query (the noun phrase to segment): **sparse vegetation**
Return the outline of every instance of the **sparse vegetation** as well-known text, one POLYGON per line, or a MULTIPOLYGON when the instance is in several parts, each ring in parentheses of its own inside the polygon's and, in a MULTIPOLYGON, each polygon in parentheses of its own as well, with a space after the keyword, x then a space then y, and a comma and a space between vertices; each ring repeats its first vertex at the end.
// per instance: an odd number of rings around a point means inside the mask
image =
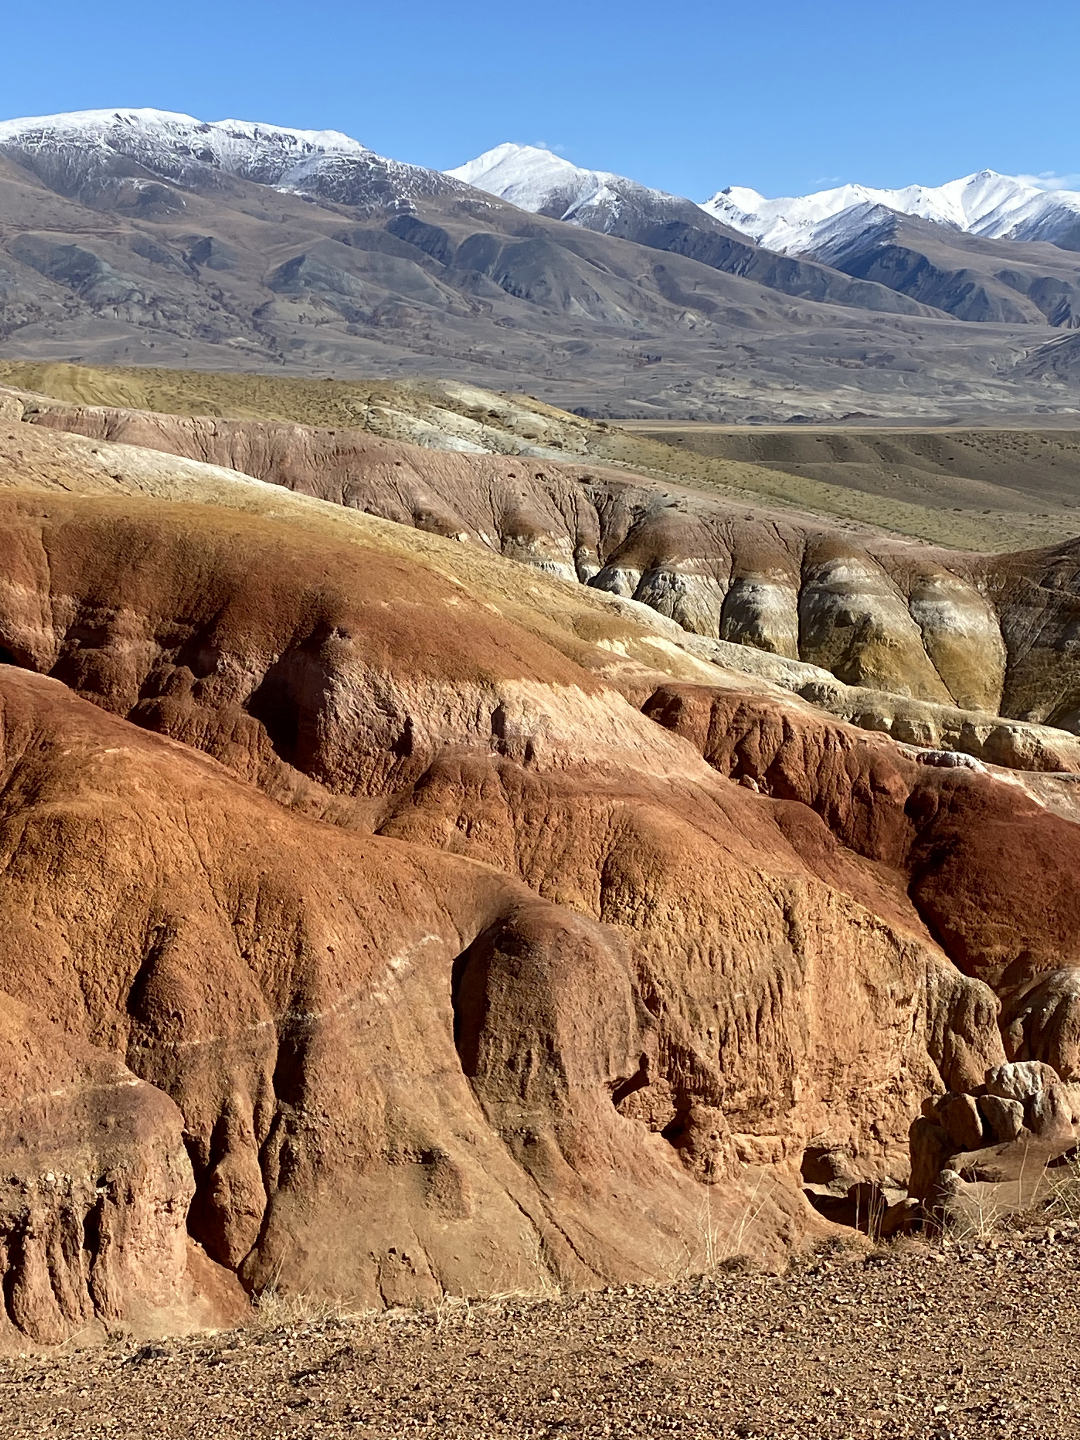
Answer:
MULTIPOLYGON (((1054 543, 1076 535, 1080 522, 1072 502, 1034 488, 1029 495, 980 476, 1022 475, 1036 460, 1038 431, 947 432, 949 441, 971 460, 954 468, 919 461, 917 442, 927 437, 914 429, 889 438, 892 446, 913 449, 900 474, 893 463, 820 464, 780 458, 775 465, 756 457, 766 432, 741 430, 738 449, 726 455, 720 441, 730 434, 712 427, 667 427, 651 430, 584 419, 524 395, 490 396, 495 403, 480 405, 487 392, 437 381, 319 380, 289 376, 142 368, 106 368, 53 363, 0 361, 0 383, 32 390, 71 403, 141 408, 167 413, 275 420, 329 427, 357 427, 380 435, 431 442, 422 427, 463 421, 485 427, 485 443, 511 454, 523 445, 543 444, 549 453, 573 461, 615 466, 748 503, 834 518, 841 529, 876 528, 957 549, 1000 552, 1054 543)), ((1080 467, 1080 440, 1063 432, 1051 432, 1056 452, 1073 441, 1075 467, 1080 467)), ((794 455, 811 437, 801 432, 781 437, 794 455)), ((853 429, 849 434, 866 449, 873 432, 853 429)))

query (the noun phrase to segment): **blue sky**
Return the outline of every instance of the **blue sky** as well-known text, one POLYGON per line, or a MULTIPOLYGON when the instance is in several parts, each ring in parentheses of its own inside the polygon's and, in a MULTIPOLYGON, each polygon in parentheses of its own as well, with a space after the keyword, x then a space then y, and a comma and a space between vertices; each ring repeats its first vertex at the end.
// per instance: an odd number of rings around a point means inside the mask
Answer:
POLYGON ((455 165, 504 140, 548 144, 579 164, 608 169, 699 199, 728 184, 749 184, 769 195, 800 193, 847 179, 875 185, 935 184, 985 166, 1005 172, 1068 175, 1080 171, 1080 125, 1074 66, 1080 35, 1078 0, 909 0, 899 6, 841 0, 645 4, 642 0, 548 0, 542 5, 465 6, 414 0, 409 4, 224 0, 191 9, 124 0, 53 0, 45 10, 21 4, 5 13, 0 118, 112 106, 155 106, 217 120, 229 116, 345 131, 384 154, 439 168, 455 165))

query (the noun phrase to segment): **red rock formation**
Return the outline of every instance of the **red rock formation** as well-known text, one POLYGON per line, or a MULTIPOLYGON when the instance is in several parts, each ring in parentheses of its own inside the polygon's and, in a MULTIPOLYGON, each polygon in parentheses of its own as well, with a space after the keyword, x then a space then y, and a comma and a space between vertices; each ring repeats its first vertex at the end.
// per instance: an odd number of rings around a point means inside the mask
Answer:
MULTIPOLYGON (((0 1351, 29 1340, 57 1343, 72 1333, 122 1323, 175 1328, 240 1319, 244 1295, 231 1275, 217 1269, 189 1239, 186 1221, 195 1183, 182 1140, 183 1116, 165 1094, 135 1077, 119 1058, 44 1017, 51 1007, 39 991, 30 1006, 5 993, 0 1004, 0 1069, 4 1098, 0 1110, 0 1259, 4 1280, 4 1306, 0 1316, 0 1351)), ((18 989, 22 967, 7 966, 4 975, 18 989)), ((18 921, 5 911, 5 923, 18 921)))
MULTIPOLYGON (((695 686, 666 685, 645 704, 645 713, 690 741, 720 774, 749 782, 761 792, 814 810, 843 847, 874 863, 876 883, 887 886, 897 913, 913 923, 912 911, 960 970, 989 984, 1008 1004, 1010 1047, 1016 1059, 1050 1059, 1064 1074, 1080 1073, 1075 972, 1080 965, 1080 899, 1066 877, 1080 864, 1080 826, 1049 812, 1017 787, 971 767, 940 768, 918 763, 892 744, 805 711, 796 716, 763 699, 695 686)), ((802 819, 787 831, 810 865, 822 848, 818 834, 802 819)))
POLYGON ((918 764, 912 751, 707 664, 725 650, 679 648, 675 627, 635 628, 631 607, 485 557, 484 548, 635 594, 694 629, 827 665, 843 677, 971 704, 1009 703, 1033 714, 1040 665, 1055 676, 1040 712, 1067 722, 1071 693, 1072 553, 963 562, 727 512, 606 471, 418 450, 350 432, 43 407, 3 453, 38 489, 0 492, 0 987, 11 999, 0 1030, 0 1171, 0 1253, 8 1342, 55 1340, 86 1323, 189 1324, 235 1311, 238 1283, 343 1295, 365 1305, 531 1286, 545 1274, 570 1284, 665 1277, 746 1247, 770 1261, 817 1223, 800 1194, 800 1166, 852 1180, 904 1179, 909 1126, 928 1095, 953 1092, 941 1113, 960 1135, 988 1069, 1008 1060, 1049 1061, 1067 1081, 1080 1073, 1075 824, 981 767, 918 764), (55 487, 112 483, 85 440, 46 440, 50 425, 230 465, 340 504, 327 507, 218 475, 242 500, 203 505, 111 494, 63 495, 55 487), (458 546, 343 513, 341 504, 477 543, 458 546))
MULTIPOLYGON (((0 967, 13 1000, 17 1059, 47 1015, 83 1068, 45 1049, 35 1071, 4 1069, 13 1127, 21 1126, 20 1192, 72 1191, 68 1269, 38 1253, 65 1250, 64 1230, 39 1211, 6 1211, 5 1286, 11 1323, 30 1338, 49 1340, 85 1316, 136 1318, 143 1288, 159 1301, 184 1280, 184 1212, 196 1184, 187 1226, 213 1259, 257 1287, 273 1280, 375 1302, 528 1283, 540 1264, 581 1283, 606 1274, 650 1275, 697 1225, 697 1187, 668 1146, 616 1112, 611 1095, 636 1071, 656 1024, 635 999, 632 957, 621 936, 544 902, 490 868, 303 819, 256 794, 206 758, 103 713, 49 680, 7 667, 0 675, 4 743, 0 967), (44 1072, 95 1088, 70 1123, 57 1106, 33 1109, 44 1072), (98 1228, 86 1219, 101 1195, 116 1196, 98 1228), (96 1163, 83 1153, 81 1124, 100 1149, 96 1163)), ((732 1223, 739 1187, 719 1197, 717 1213, 732 1223)))
MULTIPOLYGON (((281 423, 167 415, 11 397, 11 403, 35 426, 139 446, 222 466, 307 494, 462 540, 648 604, 695 634, 745 645, 821 667, 846 684, 993 715, 1080 729, 1080 659, 1073 640, 1080 584, 1079 542, 1013 556, 977 556, 911 544, 880 533, 843 531, 810 515, 747 506, 743 501, 612 470, 543 460, 431 450, 375 437, 362 430, 333 430, 281 423)), ((1039 744, 1002 734, 991 760, 1059 769, 1061 759, 1030 754, 1039 744)))
MULTIPOLYGON (((135 1234, 141 1194, 187 1195, 175 1141, 178 1107, 194 1188, 187 1227, 212 1260, 256 1289, 270 1282, 372 1303, 528 1286, 545 1270, 572 1284, 665 1276, 738 1245, 770 1259, 816 1222, 797 1191, 803 1151, 859 1175, 902 1174, 908 1126, 927 1092, 968 1088, 1003 1057, 992 991, 951 963, 925 921, 933 899, 909 900, 902 865, 928 827, 905 813, 921 771, 887 742, 820 721, 795 701, 771 729, 708 691, 671 691, 640 711, 598 677, 610 653, 573 641, 580 664, 505 614, 476 577, 461 583, 377 544, 206 506, 9 492, 0 503, 0 641, 13 664, 0 669, 0 976, 28 1017, 138 1077, 163 1137, 159 1169, 131 1189, 135 1234), (761 760, 759 788, 782 772, 791 791, 776 799, 723 776, 720 738, 741 729, 761 760)), ((21 1335, 51 1339, 68 1313, 102 1313, 87 1280, 74 1309, 51 1277, 52 1301, 8 1316, 21 1335)), ((67 1173, 51 1125, 41 1124, 16 1174, 67 1173)), ((952 825, 967 775, 926 773, 927 791, 952 825)), ((994 980, 1003 961, 977 928, 961 931, 994 980)), ((42 1285, 22 1276, 22 1250, 7 1241, 8 1287, 42 1285)), ((145 1283, 134 1260, 121 1307, 133 1317, 145 1283)), ((1010 813, 1037 831, 1047 815, 1023 796, 1010 813)), ((1011 788, 980 779, 984 818, 1011 788)), ((99 1264, 90 1234, 69 1284, 99 1264)))

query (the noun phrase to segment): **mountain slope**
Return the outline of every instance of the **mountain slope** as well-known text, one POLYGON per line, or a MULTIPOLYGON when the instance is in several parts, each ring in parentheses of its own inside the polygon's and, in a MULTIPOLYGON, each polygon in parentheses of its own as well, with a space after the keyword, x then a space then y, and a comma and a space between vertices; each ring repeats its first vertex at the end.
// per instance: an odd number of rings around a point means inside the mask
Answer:
POLYGON ((750 276, 783 293, 875 310, 909 313, 894 297, 898 295, 923 305, 923 315, 945 312, 961 319, 1017 324, 1071 325, 1080 308, 1080 265, 1055 247, 976 239, 963 231, 986 233, 1040 192, 989 172, 932 192, 918 186, 894 193, 849 186, 798 201, 767 201, 750 191, 726 192, 700 207, 615 175, 579 169, 560 157, 534 147, 503 145, 448 173, 529 210, 689 256, 724 271, 750 276), (750 247, 737 236, 740 229, 763 243, 750 247), (740 209, 740 203, 758 207, 753 214, 740 209), (849 286, 835 272, 853 277, 849 286))
POLYGON ((718 222, 698 205, 613 174, 582 169, 552 153, 534 147, 504 144, 446 173, 528 211, 688 257, 727 273, 742 276, 791 296, 874 311, 930 316, 934 310, 907 302, 888 287, 845 278, 832 268, 778 255, 749 242, 735 230, 718 222))
POLYGON ((8 358, 312 373, 451 375, 497 390, 527 391, 567 409, 597 414, 737 420, 843 417, 852 412, 945 419, 956 413, 1024 413, 1076 404, 1068 378, 1059 368, 1027 364, 1029 354, 1054 333, 1028 325, 969 328, 905 296, 831 268, 758 250, 685 202, 651 199, 632 224, 640 241, 529 213, 448 176, 379 157, 348 138, 233 122, 211 125, 158 112, 112 112, 5 124, 0 149, 0 348, 8 358))
POLYGON ((1042 324, 1068 328, 1080 327, 1080 258, 1049 244, 986 239, 875 206, 857 208, 814 226, 802 242, 808 254, 856 277, 876 281, 963 320, 1042 324))

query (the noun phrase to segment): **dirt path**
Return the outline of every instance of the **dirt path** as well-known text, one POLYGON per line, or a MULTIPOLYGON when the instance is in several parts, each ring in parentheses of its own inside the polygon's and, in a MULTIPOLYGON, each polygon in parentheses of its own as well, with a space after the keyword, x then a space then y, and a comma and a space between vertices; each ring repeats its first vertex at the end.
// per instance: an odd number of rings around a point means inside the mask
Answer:
POLYGON ((1080 1437, 1080 1227, 945 1249, 912 1242, 868 1253, 839 1249, 795 1264, 785 1277, 732 1271, 662 1290, 630 1290, 547 1300, 445 1305, 436 1313, 264 1322, 246 1331, 0 1362, 0 1433, 5 1437, 186 1437, 272 1440, 276 1437, 570 1437, 768 1437, 772 1440, 843 1440, 865 1436, 952 1440, 1080 1437))

